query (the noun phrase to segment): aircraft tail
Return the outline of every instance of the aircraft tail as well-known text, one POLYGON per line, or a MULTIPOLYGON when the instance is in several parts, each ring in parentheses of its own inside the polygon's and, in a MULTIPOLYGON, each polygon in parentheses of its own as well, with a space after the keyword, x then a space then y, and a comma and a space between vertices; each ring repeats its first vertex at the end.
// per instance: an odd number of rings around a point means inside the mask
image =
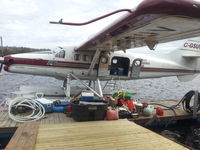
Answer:
POLYGON ((180 49, 181 50, 183 51, 182 54, 183 57, 186 58, 200 58, 200 39, 198 40, 189 40, 184 43, 180 49))
POLYGON ((192 39, 185 42, 184 42, 182 46, 176 50, 170 53, 170 58, 174 60, 173 61, 177 62, 178 64, 188 70, 191 70, 191 74, 185 75, 178 75, 177 77, 179 80, 180 81, 184 82, 193 80, 198 74, 200 70, 200 38, 196 39, 192 39))

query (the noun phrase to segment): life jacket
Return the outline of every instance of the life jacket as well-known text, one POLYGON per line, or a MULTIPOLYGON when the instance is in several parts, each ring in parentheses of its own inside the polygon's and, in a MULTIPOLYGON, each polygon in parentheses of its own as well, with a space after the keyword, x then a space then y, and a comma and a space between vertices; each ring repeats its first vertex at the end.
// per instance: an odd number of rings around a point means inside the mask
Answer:
POLYGON ((132 100, 125 100, 121 99, 119 100, 121 104, 126 105, 127 105, 130 111, 133 111, 135 107, 132 100))

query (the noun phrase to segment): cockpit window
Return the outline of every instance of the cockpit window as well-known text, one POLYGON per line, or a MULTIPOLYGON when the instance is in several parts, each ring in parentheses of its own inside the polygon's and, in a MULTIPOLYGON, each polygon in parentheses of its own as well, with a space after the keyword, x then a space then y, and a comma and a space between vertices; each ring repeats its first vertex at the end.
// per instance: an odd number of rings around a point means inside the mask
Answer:
POLYGON ((65 58, 65 51, 63 50, 59 52, 54 56, 60 58, 65 58))

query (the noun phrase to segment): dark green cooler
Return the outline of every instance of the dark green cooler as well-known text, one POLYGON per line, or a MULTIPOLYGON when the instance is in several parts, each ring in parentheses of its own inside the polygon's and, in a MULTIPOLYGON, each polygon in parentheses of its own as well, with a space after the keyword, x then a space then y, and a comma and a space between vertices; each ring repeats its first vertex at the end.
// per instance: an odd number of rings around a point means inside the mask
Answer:
POLYGON ((104 120, 106 113, 107 107, 107 103, 105 101, 101 100, 78 100, 73 102, 72 103, 72 116, 74 120, 79 121, 91 121, 100 120, 104 120))

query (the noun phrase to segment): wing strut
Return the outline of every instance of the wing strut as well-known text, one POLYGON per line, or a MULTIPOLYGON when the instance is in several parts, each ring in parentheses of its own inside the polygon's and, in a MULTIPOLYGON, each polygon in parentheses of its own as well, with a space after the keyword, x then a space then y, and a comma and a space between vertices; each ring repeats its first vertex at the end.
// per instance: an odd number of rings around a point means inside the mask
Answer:
POLYGON ((98 47, 97 49, 94 56, 92 61, 90 67, 89 66, 88 77, 91 73, 91 72, 93 69, 98 60, 101 53, 101 51, 98 47))

